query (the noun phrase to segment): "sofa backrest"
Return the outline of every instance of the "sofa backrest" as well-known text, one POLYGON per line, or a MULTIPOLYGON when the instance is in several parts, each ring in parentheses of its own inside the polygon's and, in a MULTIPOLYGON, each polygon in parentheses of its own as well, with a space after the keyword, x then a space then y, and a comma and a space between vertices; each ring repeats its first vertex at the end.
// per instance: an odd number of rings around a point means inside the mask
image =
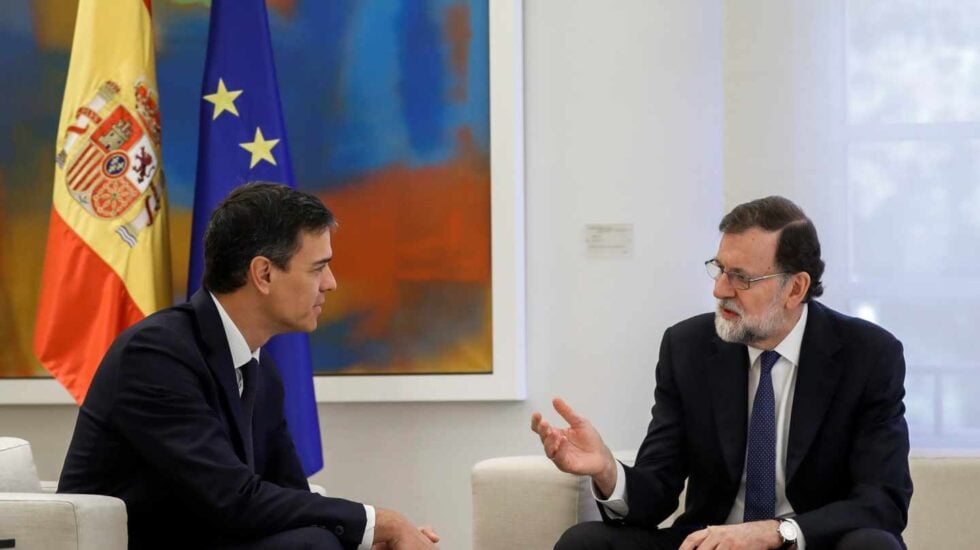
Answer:
POLYGON ((909 524, 903 535, 908 547, 912 549, 941 548, 950 549, 972 549, 980 547, 980 457, 941 458, 937 457, 914 457, 909 460, 913 483, 913 493, 909 513, 909 524))

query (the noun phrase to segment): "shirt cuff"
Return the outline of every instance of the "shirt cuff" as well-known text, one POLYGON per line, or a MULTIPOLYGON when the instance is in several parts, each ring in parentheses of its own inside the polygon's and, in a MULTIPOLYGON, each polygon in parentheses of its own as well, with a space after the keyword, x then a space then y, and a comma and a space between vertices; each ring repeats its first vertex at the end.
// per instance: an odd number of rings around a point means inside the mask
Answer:
POLYGON ((615 519, 620 519, 628 515, 629 511, 625 481, 625 471, 622 463, 616 460, 617 471, 616 483, 612 493, 608 498, 603 499, 598 496, 594 482, 590 484, 593 497, 606 511, 609 516, 615 519))
POLYGON ((366 522, 362 541, 357 550, 371 550, 374 540, 374 533, 376 518, 375 508, 370 505, 364 504, 366 516, 366 522))
POLYGON ((805 550, 806 547, 804 534, 800 528, 799 524, 792 518, 782 518, 786 521, 792 523, 796 529, 798 536, 796 543, 797 550, 805 550))

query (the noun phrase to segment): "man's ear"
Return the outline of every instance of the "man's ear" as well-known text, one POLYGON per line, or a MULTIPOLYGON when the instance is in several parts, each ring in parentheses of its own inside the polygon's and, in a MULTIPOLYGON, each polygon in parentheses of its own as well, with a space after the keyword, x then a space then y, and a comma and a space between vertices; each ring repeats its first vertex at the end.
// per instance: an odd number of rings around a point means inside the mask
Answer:
POLYGON ((798 306, 805 299, 811 284, 811 279, 809 273, 804 272, 800 272, 793 275, 790 284, 790 290, 786 300, 786 305, 787 309, 792 309, 798 306))
POLYGON ((270 293, 271 289, 271 282, 273 266, 270 260, 263 256, 257 256, 252 259, 249 266, 248 279, 256 289, 262 294, 266 295, 270 293))

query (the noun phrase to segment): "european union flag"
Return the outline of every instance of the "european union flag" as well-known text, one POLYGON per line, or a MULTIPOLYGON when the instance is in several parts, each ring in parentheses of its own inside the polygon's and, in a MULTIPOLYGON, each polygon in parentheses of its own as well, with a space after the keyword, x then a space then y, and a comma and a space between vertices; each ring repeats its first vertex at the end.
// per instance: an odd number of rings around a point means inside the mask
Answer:
MULTIPOLYGON (((203 271, 203 236, 211 212, 232 189, 246 182, 259 180, 282 183, 295 187, 271 47, 265 0, 212 0, 209 35, 200 114, 200 136, 194 206, 188 296, 200 287, 203 271)), ((322 468, 323 462, 307 334, 294 333, 276 336, 264 348, 272 354, 281 374, 285 389, 285 415, 305 472, 308 476, 322 468)))

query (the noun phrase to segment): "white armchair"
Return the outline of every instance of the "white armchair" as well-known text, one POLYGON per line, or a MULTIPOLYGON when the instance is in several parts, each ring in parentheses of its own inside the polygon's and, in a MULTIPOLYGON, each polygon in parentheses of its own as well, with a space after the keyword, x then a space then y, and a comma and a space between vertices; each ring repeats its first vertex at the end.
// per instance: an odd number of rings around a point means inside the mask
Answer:
POLYGON ((125 550, 127 546, 127 517, 125 503, 117 498, 98 495, 54 494, 56 483, 39 481, 29 442, 22 439, 9 437, 0 437, 0 548, 59 550, 63 549, 84 550, 125 550))

